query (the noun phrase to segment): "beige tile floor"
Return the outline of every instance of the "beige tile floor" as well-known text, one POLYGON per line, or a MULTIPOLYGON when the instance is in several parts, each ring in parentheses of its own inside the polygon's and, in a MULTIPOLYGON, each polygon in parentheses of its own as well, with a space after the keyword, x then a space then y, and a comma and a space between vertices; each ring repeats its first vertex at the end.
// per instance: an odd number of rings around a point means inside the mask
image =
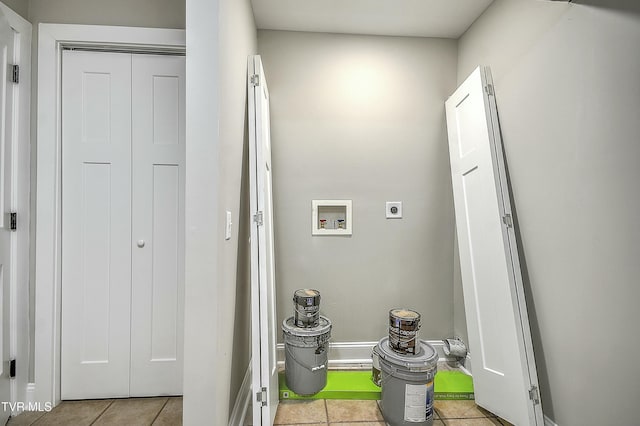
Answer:
MULTIPOLYGON (((303 401, 282 401, 278 407, 274 425, 335 426, 386 426, 377 401, 339 400, 305 400, 303 401)), ((510 425, 510 424, 476 405, 474 401, 435 401, 435 415, 433 425, 438 426, 448 425, 453 426, 477 426, 510 425)))
MULTIPOLYGON (((9 421, 9 426, 87 426, 91 425, 102 426, 182 426, 182 397, 169 398, 163 397, 107 400, 65 401, 49 413, 37 412, 25 412, 9 421)), ((306 401, 282 401, 277 411, 274 425, 339 426, 384 426, 385 423, 377 401, 343 400, 308 400, 306 401)), ((477 406, 473 401, 435 401, 435 409, 434 426, 479 426, 506 425, 510 424, 477 406)))
MULTIPOLYGON (((9 421, 8 426, 94 426, 182 426, 182 397, 159 397, 157 398, 144 398, 74 401, 65 401, 48 413, 38 412, 25 412, 9 421)), ((280 402, 276 415, 275 425, 293 425, 316 426, 322 425, 361 426, 385 425, 378 401, 344 400, 308 400, 302 401, 289 400, 280 402)), ((510 425, 510 424, 476 405, 474 401, 444 401, 436 400, 433 426, 473 426, 510 425)), ((457 366, 438 362, 438 370, 457 370, 457 366)), ((250 424, 251 410, 246 421, 250 424)))
MULTIPOLYGON (((325 425, 356 426, 385 426, 384 419, 380 410, 378 401, 330 400, 318 400, 298 401, 291 400, 280 402, 274 425, 293 425, 316 426, 325 425)), ((508 422, 502 419, 476 405, 474 401, 443 401, 437 400, 435 404, 434 426, 482 426, 500 425, 513 426, 508 422)), ((438 370, 461 370, 458 363, 438 362, 438 370)))
POLYGON ((120 399, 75 401, 64 401, 49 412, 25 412, 11 419, 7 425, 12 426, 113 426, 182 426, 182 397, 156 397, 154 398, 142 398, 120 399))

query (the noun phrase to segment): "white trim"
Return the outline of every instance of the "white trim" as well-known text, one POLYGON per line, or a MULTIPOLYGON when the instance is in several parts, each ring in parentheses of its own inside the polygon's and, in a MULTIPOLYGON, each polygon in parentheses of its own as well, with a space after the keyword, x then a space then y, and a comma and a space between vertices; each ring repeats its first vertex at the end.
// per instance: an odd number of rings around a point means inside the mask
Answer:
POLYGON ((240 426, 244 425, 247 413, 251 403, 251 361, 250 361, 245 373, 243 381, 236 397, 233 409, 229 419, 229 426, 240 426))
POLYGON ((557 424, 548 417, 545 414, 544 416, 544 425, 547 426, 558 426, 558 424, 557 424))
POLYGON ((13 64, 20 66, 20 83, 14 87, 14 113, 12 126, 15 130, 12 142, 12 166, 11 211, 18 213, 18 230, 11 235, 11 256, 9 334, 10 338, 9 349, 10 358, 17 361, 16 378, 10 382, 11 401, 15 402, 25 400, 29 368, 29 267, 30 181, 30 143, 31 55, 32 25, 3 3, 0 3, 0 9, 10 25, 16 33, 14 47, 14 57, 10 59, 13 64))
POLYGON ((98 45, 119 48, 134 48, 150 47, 175 51, 183 51, 185 47, 185 30, 84 25, 40 24, 38 44, 37 167, 36 255, 35 300, 35 402, 51 402, 56 406, 60 401, 60 302, 61 286, 60 171, 60 55, 63 47, 69 45, 98 45))
MULTIPOLYGON (((336 369, 366 369, 371 368, 372 360, 371 356, 373 347, 379 343, 376 341, 366 341, 362 342, 329 342, 328 358, 329 368, 336 369)), ((438 355, 438 361, 455 361, 456 359, 446 357, 444 353, 444 344, 442 340, 426 340, 426 342, 434 348, 438 355)), ((284 367, 284 343, 277 343, 277 353, 278 367, 284 367)))
POLYGON ((464 362, 460 367, 462 371, 469 375, 472 375, 472 370, 471 355, 468 351, 464 362))
POLYGON ((352 200, 312 200, 312 236, 323 235, 337 236, 336 235, 348 236, 352 235, 352 204, 353 206, 352 200), (319 221, 321 219, 319 211, 321 207, 331 207, 344 208, 345 217, 344 215, 345 228, 336 228, 332 226, 328 228, 321 228, 319 221))
POLYGON ((35 383, 27 383, 25 397, 24 401, 26 405, 33 403, 35 400, 35 383))

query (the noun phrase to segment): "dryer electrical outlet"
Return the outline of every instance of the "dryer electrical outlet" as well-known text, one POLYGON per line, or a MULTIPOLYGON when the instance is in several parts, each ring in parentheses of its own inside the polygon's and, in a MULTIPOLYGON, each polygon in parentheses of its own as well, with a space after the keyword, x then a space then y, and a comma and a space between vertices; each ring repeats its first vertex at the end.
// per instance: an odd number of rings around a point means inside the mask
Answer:
POLYGON ((386 202, 386 218, 389 219, 401 219, 402 217, 402 202, 400 201, 393 201, 389 202, 386 202))

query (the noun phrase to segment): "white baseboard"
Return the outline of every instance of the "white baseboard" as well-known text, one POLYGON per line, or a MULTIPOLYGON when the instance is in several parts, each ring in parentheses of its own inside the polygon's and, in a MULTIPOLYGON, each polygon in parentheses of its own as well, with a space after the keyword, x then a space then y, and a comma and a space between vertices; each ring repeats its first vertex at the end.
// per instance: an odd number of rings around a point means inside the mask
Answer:
MULTIPOLYGON (((371 342, 329 342, 328 358, 329 368, 340 369, 367 369, 371 367, 372 361, 371 355, 373 347, 378 343, 377 341, 371 342)), ((426 342, 432 346, 436 351, 438 355, 439 361, 453 361, 454 359, 447 358, 444 353, 444 344, 442 340, 427 340, 426 342)), ((277 358, 279 367, 284 367, 284 362, 285 356, 283 343, 277 344, 277 358)))
POLYGON ((25 403, 28 404, 33 403, 35 400, 35 393, 36 387, 35 383, 27 383, 25 398, 26 399, 25 403))
POLYGON ((550 419, 545 415, 544 418, 544 425, 547 426, 558 426, 557 424, 550 419))
POLYGON ((251 363, 248 364, 243 381, 237 395, 229 421, 229 426, 243 426, 250 407, 251 397, 251 363))
POLYGON ((460 367, 462 371, 471 376, 472 376, 471 356, 468 352, 464 361, 460 367))

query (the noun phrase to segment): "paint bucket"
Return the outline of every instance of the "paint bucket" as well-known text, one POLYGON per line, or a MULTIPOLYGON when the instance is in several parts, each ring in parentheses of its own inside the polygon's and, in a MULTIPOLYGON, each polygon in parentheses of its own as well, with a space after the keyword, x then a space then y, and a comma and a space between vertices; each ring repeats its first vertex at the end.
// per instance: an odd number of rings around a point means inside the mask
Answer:
POLYGON ((299 289, 294 292, 293 300, 294 308, 294 324, 298 327, 317 327, 319 324, 319 316, 320 294, 319 290, 309 289, 299 289))
POLYGON ((284 337, 285 357, 285 377, 288 388, 299 395, 312 395, 323 389, 326 385, 327 380, 328 348, 328 342, 331 336, 331 321, 325 317, 320 315, 317 327, 297 327, 294 322, 294 318, 290 317, 283 322, 282 327, 284 337))
POLYGON ((434 394, 434 380, 437 369, 438 354, 433 347, 423 341, 418 341, 418 353, 414 355, 399 355, 389 345, 389 338, 382 338, 376 347, 379 355, 381 371, 381 410, 385 420, 391 426, 405 425, 420 426, 429 426, 433 425, 434 412, 433 408, 434 394))
POLYGON ((389 311, 389 346, 396 352, 403 355, 414 355, 418 349, 415 344, 418 340, 418 331, 420 327, 420 314, 415 311, 407 309, 393 309, 389 311))

